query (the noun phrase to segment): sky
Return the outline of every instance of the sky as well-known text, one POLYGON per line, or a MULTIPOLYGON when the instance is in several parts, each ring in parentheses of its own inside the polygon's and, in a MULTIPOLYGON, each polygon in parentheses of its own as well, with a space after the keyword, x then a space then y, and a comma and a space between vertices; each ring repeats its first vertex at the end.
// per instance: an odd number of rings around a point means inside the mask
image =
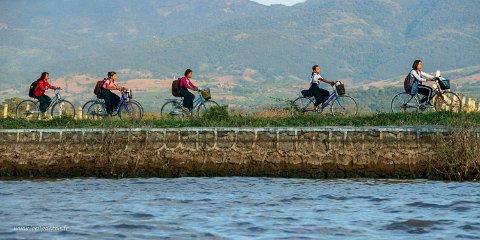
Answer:
POLYGON ((278 4, 284 4, 282 5, 290 6, 295 4, 297 3, 304 2, 307 0, 252 0, 254 1, 265 5, 278 4))

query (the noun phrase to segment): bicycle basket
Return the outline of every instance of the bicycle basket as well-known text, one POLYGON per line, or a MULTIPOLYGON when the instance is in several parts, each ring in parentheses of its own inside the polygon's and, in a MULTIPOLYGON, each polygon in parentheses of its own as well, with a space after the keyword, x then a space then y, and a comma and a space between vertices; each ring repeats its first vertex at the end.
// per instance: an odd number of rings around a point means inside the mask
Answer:
POLYGON ((346 91, 345 93, 345 89, 344 84, 340 83, 339 85, 337 82, 336 87, 337 94, 341 96, 341 95, 345 95, 346 91))
POLYGON ((207 100, 211 99, 211 96, 210 89, 208 88, 204 89, 203 88, 200 92, 202 96, 205 100, 207 100))
POLYGON ((450 81, 449 79, 445 79, 441 78, 438 82, 439 82, 440 89, 443 90, 450 89, 450 81))

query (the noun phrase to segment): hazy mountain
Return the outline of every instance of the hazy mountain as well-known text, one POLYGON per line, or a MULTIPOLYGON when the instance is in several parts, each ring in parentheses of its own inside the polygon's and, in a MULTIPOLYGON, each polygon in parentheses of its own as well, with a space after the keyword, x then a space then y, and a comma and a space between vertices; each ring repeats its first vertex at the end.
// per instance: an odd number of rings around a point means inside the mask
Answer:
POLYGON ((164 78, 180 74, 188 67, 194 69, 195 77, 209 80, 226 75, 238 77, 238 88, 255 84, 259 90, 266 89, 280 82, 290 87, 307 80, 312 64, 321 64, 323 74, 330 79, 350 79, 356 85, 397 77, 406 73, 414 59, 424 59, 424 70, 454 69, 480 65, 480 20, 478 16, 480 1, 462 0, 451 1, 447 0, 312 0, 289 7, 280 5, 266 6, 246 0, 146 0, 139 1, 119 0, 1 0, 0 5, 0 85, 3 89, 24 87, 43 71, 50 71, 55 78, 84 74, 101 78, 109 70, 129 69, 133 72, 148 73, 124 75, 119 78, 164 78), (251 73, 248 77, 256 81, 245 81, 245 70, 251 73))

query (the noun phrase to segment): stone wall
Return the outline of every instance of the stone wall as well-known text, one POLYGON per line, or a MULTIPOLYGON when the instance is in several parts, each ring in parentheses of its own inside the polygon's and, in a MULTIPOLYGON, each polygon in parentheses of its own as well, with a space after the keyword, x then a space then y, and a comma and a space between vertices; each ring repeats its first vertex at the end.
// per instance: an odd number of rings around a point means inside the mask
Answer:
POLYGON ((137 129, 54 129, 0 130, 0 177, 169 177, 192 176, 252 176, 318 178, 368 177, 383 178, 421 178, 428 177, 428 163, 434 151, 434 139, 441 134, 448 134, 449 130, 443 127, 311 127, 307 128, 185 128, 157 129, 153 128, 137 129))

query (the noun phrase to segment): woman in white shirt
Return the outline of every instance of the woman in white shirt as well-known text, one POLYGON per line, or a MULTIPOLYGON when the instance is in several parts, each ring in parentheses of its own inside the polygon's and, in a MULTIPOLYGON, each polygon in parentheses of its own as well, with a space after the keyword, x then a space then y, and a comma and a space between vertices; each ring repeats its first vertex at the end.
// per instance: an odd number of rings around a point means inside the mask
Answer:
POLYGON ((428 74, 421 71, 422 70, 422 66, 423 64, 421 60, 415 60, 412 66, 412 69, 410 73, 410 77, 412 80, 412 78, 419 82, 418 89, 418 93, 425 96, 421 99, 420 103, 422 103, 426 102, 431 105, 430 101, 433 90, 431 87, 424 85, 427 81, 433 81, 435 80, 433 76, 428 74))
POLYGON ((335 82, 328 80, 324 78, 320 75, 320 68, 317 64, 312 67, 312 73, 310 82, 311 84, 309 89, 315 98, 315 101, 313 111, 317 111, 319 105, 323 102, 328 98, 330 94, 329 91, 322 88, 320 88, 323 84, 321 82, 326 83, 332 86, 336 83, 335 82))

